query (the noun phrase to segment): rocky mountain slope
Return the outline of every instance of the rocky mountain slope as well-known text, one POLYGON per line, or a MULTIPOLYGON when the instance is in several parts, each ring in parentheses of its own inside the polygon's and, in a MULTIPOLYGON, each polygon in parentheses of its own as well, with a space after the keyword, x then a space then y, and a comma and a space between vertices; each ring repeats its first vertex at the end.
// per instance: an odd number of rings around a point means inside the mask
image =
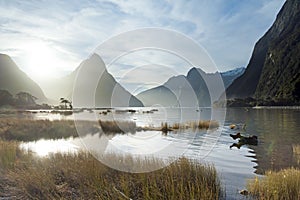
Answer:
POLYGON ((41 88, 31 79, 22 71, 19 68, 9 56, 4 54, 0 54, 0 89, 2 90, 6 90, 13 95, 15 95, 20 92, 25 92, 29 93, 37 98, 37 102, 39 103, 43 103, 47 102, 47 99, 44 94, 41 88))
POLYGON ((300 0, 287 0, 278 14, 275 21, 271 27, 256 44, 252 55, 244 74, 235 80, 227 89, 226 94, 228 99, 254 97, 257 99, 292 102, 300 102, 300 0))

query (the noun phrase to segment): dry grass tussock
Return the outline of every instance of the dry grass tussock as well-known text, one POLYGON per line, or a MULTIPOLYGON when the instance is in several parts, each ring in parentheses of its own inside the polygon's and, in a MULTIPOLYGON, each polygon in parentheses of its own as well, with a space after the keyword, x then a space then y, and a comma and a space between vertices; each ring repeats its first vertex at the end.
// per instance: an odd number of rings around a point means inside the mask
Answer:
POLYGON ((129 121, 107 121, 99 120, 99 123, 103 132, 106 133, 126 133, 131 132, 129 133, 134 133, 137 131, 137 127, 135 122, 129 121))
MULTIPOLYGON (((200 164, 188 159, 183 158, 160 170, 148 173, 139 173, 135 174, 122 172, 109 168, 97 160, 92 156, 84 151, 77 154, 55 154, 45 158, 37 159, 28 153, 20 151, 14 142, 1 141, 0 156, 8 157, 6 161, 0 163, 0 169, 3 173, 0 174, 0 197, 13 197, 25 199, 125 199, 129 198, 136 199, 219 199, 222 194, 222 189, 214 166, 200 164)), ((124 160, 130 159, 134 162, 142 162, 146 165, 164 162, 158 159, 145 159, 136 161, 134 158, 115 155, 108 155, 108 159, 113 159, 124 160)))
POLYGON ((256 199, 280 199, 291 200, 300 199, 300 169, 290 168, 289 169, 285 169, 278 172, 274 172, 270 171, 271 172, 266 173, 266 176, 260 179, 256 178, 249 181, 247 187, 249 191, 250 195, 251 195, 256 199))
POLYGON ((161 128, 162 131, 182 130, 189 129, 194 129, 192 130, 201 129, 214 129, 219 127, 219 123, 217 121, 213 120, 201 120, 197 121, 192 121, 184 123, 175 123, 171 125, 169 125, 166 123, 162 123, 161 128))

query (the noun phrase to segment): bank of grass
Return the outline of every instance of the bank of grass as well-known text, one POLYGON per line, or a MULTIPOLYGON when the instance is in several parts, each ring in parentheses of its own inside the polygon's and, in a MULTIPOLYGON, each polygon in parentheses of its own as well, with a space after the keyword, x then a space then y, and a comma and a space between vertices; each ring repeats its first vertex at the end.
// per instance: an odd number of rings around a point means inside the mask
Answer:
MULTIPOLYGON (((38 159, 29 152, 24 152, 20 150, 16 142, 6 141, 0 141, 0 153, 1 157, 0 164, 0 197, 30 199, 130 199, 219 199, 222 195, 222 189, 215 168, 210 165, 205 165, 183 158, 160 170, 148 173, 128 173, 117 171, 106 166, 84 151, 77 154, 54 154, 47 157, 38 159)), ((152 165, 162 164, 163 161, 155 158, 150 159, 136 160, 131 157, 120 156, 113 154, 107 157, 106 159, 120 160, 134 162, 138 162, 147 166, 152 165)))
POLYGON ((126 133, 131 132, 129 133, 134 133, 137 131, 137 127, 135 122, 129 121, 107 121, 99 120, 99 125, 100 125, 103 132, 106 133, 126 133))
POLYGON ((77 129, 81 129, 81 132, 91 133, 95 133, 99 131, 99 129, 94 122, 90 121, 77 121, 77 127, 75 127, 74 121, 70 120, 56 120, 52 121, 48 120, 18 119, 10 118, 0 118, 0 139, 6 140, 25 141, 32 141, 44 138, 45 139, 56 139, 72 137, 78 137, 77 129))
POLYGON ((266 173, 266 176, 259 179, 257 177, 249 181, 247 187, 250 195, 257 199, 280 199, 291 200, 300 199, 300 169, 290 168, 289 169, 285 169, 278 172, 271 172, 266 173))
POLYGON ((126 133, 130 132, 131 133, 135 133, 138 131, 162 131, 163 133, 167 133, 171 131, 177 131, 189 129, 194 129, 192 130, 201 129, 214 129, 219 127, 219 123, 217 121, 213 120, 204 120, 194 121, 183 123, 175 123, 171 125, 166 122, 162 123, 160 127, 146 126, 142 127, 138 127, 135 122, 131 121, 107 121, 99 120, 99 123, 104 133, 126 133))

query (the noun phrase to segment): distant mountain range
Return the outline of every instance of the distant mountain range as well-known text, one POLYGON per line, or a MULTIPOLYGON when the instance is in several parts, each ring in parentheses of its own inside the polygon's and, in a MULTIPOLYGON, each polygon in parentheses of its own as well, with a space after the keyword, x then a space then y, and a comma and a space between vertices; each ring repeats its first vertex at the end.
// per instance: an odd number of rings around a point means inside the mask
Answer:
POLYGON ((300 0, 287 0, 278 14, 275 21, 271 27, 256 44, 251 58, 244 74, 235 80, 228 88, 226 94, 228 99, 253 97, 259 100, 271 100, 275 102, 287 102, 300 103, 300 0))
POLYGON ((102 60, 98 55, 94 54, 80 64, 78 68, 68 75, 62 78, 54 80, 47 85, 45 91, 50 99, 46 98, 41 88, 23 72, 17 66, 8 55, 0 54, 0 88, 8 91, 14 95, 19 92, 27 92, 38 98, 38 103, 58 103, 60 98, 72 99, 73 95, 73 90, 76 82, 77 92, 80 91, 80 95, 76 96, 78 102, 82 102, 84 107, 84 102, 88 96, 87 91, 93 87, 93 84, 97 83, 93 98, 97 107, 112 107, 132 106, 137 107, 145 105, 150 106, 155 104, 159 104, 165 106, 176 106, 180 105, 189 107, 194 105, 207 106, 211 106, 211 98, 205 81, 212 81, 220 74, 224 82, 225 87, 231 84, 233 80, 239 76, 244 72, 245 68, 239 68, 225 72, 220 73, 206 73, 198 68, 193 68, 188 72, 187 76, 181 75, 172 77, 165 83, 158 87, 150 89, 139 94, 135 97, 120 85, 107 70, 102 60), (91 83, 91 75, 96 72, 101 73, 100 78, 91 83), (78 75, 85 74, 83 77, 78 75))
MULTIPOLYGON (((209 94, 208 86, 213 85, 221 75, 226 91, 226 95, 228 99, 248 99, 252 105, 256 104, 258 100, 262 101, 277 102, 291 102, 296 104, 300 104, 300 0, 287 0, 278 14, 274 23, 264 35, 256 44, 247 68, 239 68, 225 72, 219 73, 206 73, 199 68, 192 68, 186 75, 182 75, 171 77, 167 82, 160 86, 141 92, 135 97, 122 87, 107 70, 104 63, 98 55, 94 54, 80 64, 78 68, 67 76, 50 82, 43 87, 47 96, 57 102, 62 97, 71 99, 73 95, 73 89, 74 85, 79 80, 76 80, 82 72, 92 73, 101 71, 101 77, 94 81, 99 82, 96 86, 93 99, 98 107, 123 106, 151 106, 157 104, 164 106, 211 106, 212 102, 218 99, 221 94, 212 90, 209 94)), ((5 90, 14 95, 20 92, 26 92, 38 98, 37 102, 49 102, 42 90, 38 85, 23 72, 16 65, 8 55, 0 54, 0 90, 5 90)), ((79 102, 84 102, 88 91, 92 87, 90 78, 87 74, 76 87, 85 86, 81 88, 82 96, 79 95, 79 102)))
POLYGON ((224 87, 227 88, 233 81, 235 79, 244 73, 245 68, 238 68, 226 72, 206 73, 199 68, 195 68, 190 69, 186 76, 182 75, 171 77, 167 82, 162 85, 142 92, 137 95, 137 98, 141 100, 145 106, 161 105, 162 106, 179 106, 185 107, 196 106, 207 107, 211 106, 212 101, 217 100, 221 94, 215 94, 215 96, 211 98, 211 95, 207 86, 209 84, 213 85, 214 81, 218 81, 219 77, 221 77, 224 83, 224 87))
POLYGON ((0 54, 0 90, 5 90, 9 91, 12 95, 15 95, 20 92, 25 92, 29 93, 37 98, 37 102, 47 102, 47 99, 42 90, 39 86, 22 71, 21 71, 15 63, 9 56, 4 54, 0 54))

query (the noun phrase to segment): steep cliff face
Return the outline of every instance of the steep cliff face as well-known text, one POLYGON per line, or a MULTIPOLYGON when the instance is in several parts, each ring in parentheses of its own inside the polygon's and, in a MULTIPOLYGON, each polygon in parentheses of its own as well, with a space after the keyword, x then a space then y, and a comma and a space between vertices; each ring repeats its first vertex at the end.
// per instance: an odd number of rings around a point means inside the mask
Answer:
POLYGON ((285 15, 285 13, 279 13, 279 17, 288 20, 288 24, 286 24, 284 29, 280 28, 283 26, 284 21, 282 20, 274 24, 279 28, 277 29, 282 29, 281 34, 271 42, 269 47, 267 53, 260 79, 255 93, 255 97, 261 99, 267 99, 269 98, 282 101, 292 101, 296 102, 300 100, 300 1, 294 1, 294 3, 287 4, 287 10, 290 10, 294 17, 290 18, 289 19, 289 15, 285 15))
POLYGON ((271 98, 276 100, 283 99, 289 99, 294 100, 299 97, 299 62, 300 54, 299 45, 300 41, 299 39, 300 31, 299 26, 300 20, 299 16, 300 12, 300 0, 287 0, 277 16, 276 20, 269 30, 265 34, 256 44, 251 58, 244 74, 235 80, 229 87, 226 92, 228 98, 237 98, 255 97, 261 99, 271 98))

